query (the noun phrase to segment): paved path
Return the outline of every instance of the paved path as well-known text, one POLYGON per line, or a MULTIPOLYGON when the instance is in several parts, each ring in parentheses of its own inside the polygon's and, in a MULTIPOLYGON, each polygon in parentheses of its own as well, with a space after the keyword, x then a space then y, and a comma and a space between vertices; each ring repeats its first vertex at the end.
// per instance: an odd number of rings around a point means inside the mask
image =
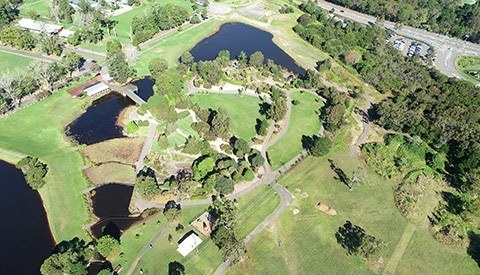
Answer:
POLYGON ((136 163, 136 171, 137 173, 144 168, 144 158, 148 155, 151 150, 153 143, 157 139, 158 135, 158 123, 154 120, 149 120, 149 133, 146 139, 146 141, 142 149, 139 159, 136 163))
MULTIPOLYGON (((455 60, 458 56, 467 55, 473 55, 480 56, 480 45, 465 41, 455 38, 430 32, 420 29, 407 26, 404 26, 399 29, 395 29, 395 23, 390 21, 385 21, 384 26, 400 35, 424 42, 433 47, 436 53, 436 59, 434 64, 436 68, 448 76, 460 78, 463 78, 458 72, 455 67, 455 60)), ((324 1, 318 1, 318 6, 326 10, 335 9, 335 14, 338 16, 350 19, 364 24, 368 24, 368 22, 376 22, 376 18, 370 15, 364 14, 324 1)))
POLYGON ((408 223, 399 242, 396 247, 394 252, 388 262, 386 267, 383 272, 383 274, 394 274, 396 270, 397 266, 406 250, 413 234, 415 232, 416 228, 413 224, 409 223, 408 223))
POLYGON ((167 227, 169 223, 167 222, 163 224, 163 225, 159 230, 157 233, 144 248, 140 253, 139 255, 134 261, 127 273, 129 275, 133 274, 133 273, 143 257, 151 248, 163 233, 167 227))
POLYGON ((74 47, 70 46, 67 45, 65 49, 67 51, 76 53, 86 58, 94 59, 95 60, 100 59, 104 59, 106 58, 106 54, 102 52, 94 51, 78 47, 74 47))
POLYGON ((49 56, 38 53, 31 52, 27 51, 19 50, 13 48, 2 46, 0 46, 0 51, 12 54, 30 58, 43 61, 50 62, 57 62, 61 60, 61 58, 54 56, 49 56))

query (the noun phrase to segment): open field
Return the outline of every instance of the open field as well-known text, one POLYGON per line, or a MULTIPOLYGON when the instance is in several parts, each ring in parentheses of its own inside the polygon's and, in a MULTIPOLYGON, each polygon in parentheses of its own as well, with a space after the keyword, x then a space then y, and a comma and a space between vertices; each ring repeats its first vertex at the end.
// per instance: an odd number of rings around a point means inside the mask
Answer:
POLYGON ((471 82, 475 84, 480 84, 480 79, 475 77, 468 73, 471 72, 475 72, 480 74, 480 57, 461 56, 455 60, 455 65, 457 69, 460 74, 471 82))
POLYGON ((21 69, 26 69, 28 66, 33 60, 33 59, 23 56, 8 53, 0 51, 0 70, 3 72, 10 70, 21 69))
POLYGON ((117 138, 86 146, 81 147, 81 151, 88 157, 88 159, 95 163, 113 162, 117 162, 134 165, 138 159, 143 146, 144 140, 141 138, 117 138))
POLYGON ((292 104, 291 118, 285 135, 277 142, 268 148, 268 155, 273 169, 277 169, 292 159, 297 155, 303 151, 302 142, 302 135, 310 136, 318 134, 321 128, 321 123, 318 110, 324 105, 320 98, 312 94, 308 93, 295 92, 291 96, 291 100, 297 100, 301 103, 297 105, 292 104))
POLYGON ((22 5, 20 7, 20 15, 23 17, 30 17, 30 14, 33 12, 41 16, 42 17, 49 17, 50 13, 50 8, 52 4, 52 1, 48 0, 24 0, 22 5))
MULTIPOLYGON (((149 252, 145 256, 137 268, 137 272, 141 268, 145 273, 164 274, 168 272, 168 262, 177 261, 184 264, 187 274, 212 274, 222 262, 221 253, 211 240, 200 235, 203 241, 199 247, 197 252, 193 252, 184 258, 176 250, 177 246, 176 242, 186 233, 192 229, 188 224, 196 217, 206 210, 206 206, 202 207, 186 207, 183 211, 182 223, 185 227, 185 231, 180 233, 175 231, 176 222, 169 226, 162 236, 149 252), (172 244, 169 243, 167 237, 170 233, 173 238, 172 244)), ((243 237, 247 235, 276 208, 279 203, 279 197, 275 195, 274 190, 266 186, 262 185, 247 195, 238 199, 237 209, 237 213, 239 228, 238 234, 243 237)))
POLYGON ((210 108, 214 109, 223 108, 228 114, 230 118, 230 130, 233 135, 238 136, 248 141, 257 134, 255 128, 257 118, 262 118, 259 112, 260 108, 259 105, 261 102, 258 98, 244 95, 220 94, 197 94, 192 97, 192 102, 197 102, 200 107, 205 108, 210 108))
POLYGON ((100 165, 88 168, 84 170, 86 175, 91 182, 96 185, 97 184, 108 183, 112 182, 117 183, 128 183, 135 184, 136 174, 135 169, 131 166, 118 163, 105 163, 100 165))
MULTIPOLYGON (((362 184, 352 191, 342 183, 335 179, 335 175, 330 168, 327 159, 332 159, 349 176, 362 164, 358 159, 350 157, 347 149, 342 145, 324 158, 309 157, 294 168, 281 180, 280 184, 286 186, 296 197, 295 201, 267 230, 262 233, 247 247, 250 257, 244 262, 230 269, 231 274, 281 274, 288 270, 292 273, 307 274, 366 274, 379 273, 385 268, 401 240, 401 245, 406 247, 405 254, 398 250, 395 257, 399 261, 397 267, 398 274, 446 274, 453 273, 472 274, 479 271, 477 265, 465 252, 463 248, 449 248, 434 240, 427 229, 414 227, 413 238, 401 238, 410 226, 398 211, 394 203, 393 194, 393 183, 383 179, 369 169, 363 169, 362 184), (387 246, 379 258, 366 262, 355 256, 346 256, 346 251, 336 242, 335 234, 339 226, 343 225, 348 220, 365 229, 367 233, 384 240, 387 246), (333 208, 338 212, 338 216, 327 216, 314 207, 319 201, 333 208), (295 216, 294 210, 299 211, 295 216)), ((336 140, 337 145, 344 142, 336 140)))
POLYGON ((5 118, 0 119, 0 126, 2 130, 0 134, 0 148, 27 155, 32 155, 38 157, 48 165, 49 171, 46 177, 46 184, 40 191, 46 210, 51 229, 54 237, 57 241, 70 239, 76 236, 82 238, 86 237, 83 225, 88 216, 86 207, 81 193, 88 185, 82 174, 81 169, 84 165, 83 159, 80 153, 74 150, 73 145, 64 137, 64 128, 77 116, 82 112, 82 107, 89 102, 72 98, 67 92, 68 88, 57 92, 46 99, 23 109, 5 118))

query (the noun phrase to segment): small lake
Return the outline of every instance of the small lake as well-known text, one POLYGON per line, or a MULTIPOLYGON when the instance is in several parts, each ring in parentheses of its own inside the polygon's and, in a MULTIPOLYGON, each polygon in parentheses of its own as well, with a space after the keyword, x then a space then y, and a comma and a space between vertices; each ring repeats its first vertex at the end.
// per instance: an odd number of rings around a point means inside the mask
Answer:
MULTIPOLYGON (((123 137, 123 128, 117 123, 119 115, 126 107, 134 105, 134 102, 129 98, 112 92, 93 102, 91 106, 89 106, 85 112, 67 127, 67 135, 78 143, 87 145, 115 138, 123 137)), ((148 78, 140 80, 131 83, 139 87, 139 96, 146 101, 149 97, 153 95, 153 89, 154 81, 148 78)))
POLYGON ((189 51, 194 57, 196 61, 214 60, 221 50, 229 50, 232 58, 236 58, 241 51, 244 51, 248 56, 257 51, 261 51, 265 57, 265 61, 269 59, 289 70, 297 74, 304 74, 305 70, 300 66, 286 53, 272 41, 273 35, 267 32, 246 24, 240 23, 227 23, 222 25, 218 31, 212 35, 204 39, 189 51))
POLYGON ((40 267, 44 260, 49 257, 55 245, 40 195, 29 187, 24 178, 23 173, 14 166, 0 160, 1 189, 0 196, 0 208, 4 210, 2 214, 2 218, 3 222, 0 230, 1 256, 0 274, 40 274, 40 267))
POLYGON ((101 219, 90 229, 97 239, 105 234, 109 234, 115 237, 120 237, 120 234, 142 218, 138 217, 130 217, 129 207, 133 192, 134 187, 129 185, 117 184, 112 183, 98 187, 92 191, 93 197, 92 195, 93 213, 101 219))

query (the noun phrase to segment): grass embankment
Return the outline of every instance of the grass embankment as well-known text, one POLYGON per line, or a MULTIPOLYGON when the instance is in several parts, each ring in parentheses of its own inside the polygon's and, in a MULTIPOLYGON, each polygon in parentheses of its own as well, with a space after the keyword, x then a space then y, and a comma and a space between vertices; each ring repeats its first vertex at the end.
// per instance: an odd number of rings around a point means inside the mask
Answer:
POLYGON ((33 60, 33 59, 23 56, 8 53, 0 51, 0 70, 3 72, 12 71, 16 69, 26 69, 28 66, 33 60))
POLYGON ((136 175, 135 169, 131 166, 118 163, 105 163, 100 165, 91 167, 84 170, 86 175, 91 182, 96 185, 98 184, 114 182, 115 183, 128 183, 133 184, 135 183, 136 175))
MULTIPOLYGON (((380 273, 389 262, 406 228, 411 226, 401 215, 394 204, 393 191, 394 183, 383 179, 371 170, 364 170, 361 184, 351 191, 342 183, 335 179, 336 175, 330 168, 327 159, 331 159, 350 176, 362 163, 349 155, 349 150, 342 145, 324 158, 307 158, 290 171, 279 183, 287 187, 297 197, 290 207, 274 222, 269 231, 264 231, 247 247, 250 257, 245 262, 230 269, 233 274, 278 274, 290 269, 290 273, 309 274, 365 274, 380 273), (347 220, 362 227, 368 233, 385 241, 388 247, 382 253, 382 260, 376 263, 372 260, 368 263, 355 256, 346 256, 346 251, 336 242, 335 235, 338 229, 347 220), (338 212, 338 216, 327 216, 314 207, 319 202, 326 204, 338 212), (293 210, 298 210, 298 214, 294 215, 293 210)), ((453 273, 472 274, 479 271, 477 265, 462 249, 445 247, 431 237, 430 232, 424 228, 416 228, 411 239, 405 238, 406 251, 396 255, 399 262, 397 268, 398 274, 424 274, 453 273)), ((335 139, 336 144, 345 144, 345 139, 335 139)))
MULTIPOLYGON (((153 247, 145 256, 138 266, 135 274, 141 269, 146 273, 150 274, 164 274, 168 273, 168 262, 177 261, 183 264, 188 274, 213 274, 216 269, 222 262, 221 253, 212 241, 200 235, 203 241, 198 248, 198 251, 193 251, 185 258, 176 251, 177 247, 177 241, 186 233, 193 229, 188 225, 192 220, 206 210, 206 206, 187 207, 182 210, 183 215, 181 224, 186 228, 183 232, 175 232, 176 223, 171 224, 153 247), (171 245, 167 237, 170 233, 173 236, 171 245)), ((245 196, 238 199, 237 213, 239 228, 239 235, 243 237, 247 235, 277 207, 280 199, 275 194, 274 190, 266 186, 262 185, 245 196)), ((150 238, 154 236, 159 227, 157 225, 156 230, 152 230, 153 222, 150 227, 148 224, 145 226, 139 225, 129 230, 122 238, 122 245, 127 246, 124 250, 135 255, 130 257, 129 263, 135 258, 139 251, 143 248, 150 238), (144 234, 149 233, 149 238, 141 236, 146 241, 133 240, 137 230, 143 230, 144 234)), ((130 266, 130 264, 125 264, 125 266, 130 266)))
POLYGON ((243 95, 221 94, 197 94, 192 97, 192 102, 197 102, 200 107, 205 108, 217 109, 220 108, 224 109, 228 113, 230 120, 230 131, 233 135, 238 136, 248 141, 257 134, 255 128, 257 118, 261 119, 263 118, 259 113, 261 101, 255 97, 243 95))
POLYGON ((480 74, 480 57, 466 56, 459 56, 455 61, 455 65, 457 69, 458 72, 469 81, 475 84, 480 84, 480 79, 475 77, 469 73, 473 73, 480 74))
POLYGON ((54 238, 58 241, 70 239, 76 236, 82 238, 86 237, 83 225, 88 216, 87 209, 82 196, 82 192, 88 185, 82 174, 81 169, 84 165, 82 156, 64 136, 64 127, 82 112, 82 107, 88 102, 72 98, 64 89, 52 95, 46 99, 31 106, 25 108, 5 118, 0 119, 0 147, 4 149, 19 153, 38 157, 48 165, 49 171, 46 177, 46 184, 40 191, 54 238))
POLYGON ((116 162, 133 165, 137 162, 141 152, 143 146, 144 140, 141 138, 118 138, 109 140, 83 147, 81 147, 81 151, 88 157, 88 159, 95 163, 116 162))
POLYGON ((303 151, 302 142, 302 135, 309 136, 318 134, 321 128, 321 122, 319 118, 319 110, 323 105, 323 103, 318 96, 305 92, 296 92, 291 95, 291 100, 297 100, 301 103, 297 105, 292 104, 291 116, 286 133, 274 144, 268 148, 268 155, 273 169, 277 169, 292 159, 303 151))

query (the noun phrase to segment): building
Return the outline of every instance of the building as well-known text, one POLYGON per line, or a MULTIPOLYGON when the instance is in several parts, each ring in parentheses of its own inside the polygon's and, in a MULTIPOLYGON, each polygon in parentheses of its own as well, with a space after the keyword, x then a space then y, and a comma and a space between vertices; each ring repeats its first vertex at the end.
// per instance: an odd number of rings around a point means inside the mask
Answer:
POLYGON ((185 257, 192 251, 202 243, 202 241, 195 232, 191 231, 184 236, 179 243, 177 250, 180 254, 185 257))
POLYGON ((52 35, 60 33, 63 29, 63 27, 59 25, 51 24, 26 18, 23 18, 18 21, 17 25, 21 28, 31 31, 41 33, 46 33, 52 35))
POLYGON ((101 93, 109 89, 109 86, 106 84, 102 82, 100 82, 93 85, 88 87, 89 88, 84 89, 84 92, 90 97, 101 93))

